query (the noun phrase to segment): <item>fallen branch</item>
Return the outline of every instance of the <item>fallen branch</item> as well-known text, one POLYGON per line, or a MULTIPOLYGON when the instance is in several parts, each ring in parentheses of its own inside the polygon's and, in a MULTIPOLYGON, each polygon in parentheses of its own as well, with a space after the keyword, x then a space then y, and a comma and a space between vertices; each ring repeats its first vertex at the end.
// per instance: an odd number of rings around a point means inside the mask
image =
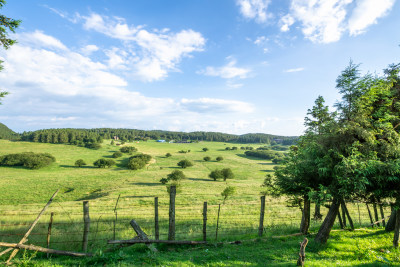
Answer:
POLYGON ((92 254, 88 253, 81 253, 77 252, 65 251, 50 249, 44 248, 39 246, 31 245, 27 245, 14 243, 10 243, 0 242, 0 246, 18 249, 23 249, 36 251, 46 253, 54 254, 71 256, 84 257, 89 257, 93 256, 92 254))
POLYGON ((307 238, 303 238, 305 239, 300 243, 300 247, 299 258, 297 262, 297 266, 304 266, 305 260, 305 250, 307 243, 308 245, 308 240, 307 238))
POLYGON ((385 221, 391 217, 389 216, 386 218, 384 218, 369 225, 369 226, 373 226, 374 225, 382 222, 385 221))
POLYGON ((109 244, 136 244, 140 243, 149 244, 155 243, 174 244, 185 244, 190 245, 207 244, 207 242, 203 241, 186 241, 166 240, 145 240, 131 239, 129 240, 110 240, 106 243, 109 244))

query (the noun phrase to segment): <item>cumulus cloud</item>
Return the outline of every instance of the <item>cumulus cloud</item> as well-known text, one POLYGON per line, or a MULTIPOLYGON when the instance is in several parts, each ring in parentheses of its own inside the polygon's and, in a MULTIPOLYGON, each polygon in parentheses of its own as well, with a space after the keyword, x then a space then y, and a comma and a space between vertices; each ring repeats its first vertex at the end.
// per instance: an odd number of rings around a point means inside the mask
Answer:
POLYGON ((45 34, 41 31, 37 30, 36 31, 29 33, 17 34, 17 39, 21 42, 29 43, 32 46, 50 49, 54 49, 67 50, 67 47, 59 40, 51 36, 45 34))
POLYGON ((237 4, 240 8, 240 13, 246 18, 251 19, 255 19, 256 22, 261 23, 265 23, 271 15, 267 11, 268 5, 269 5, 271 1, 269 0, 237 0, 236 2, 237 4))
POLYGON ((82 49, 81 47, 81 52, 86 55, 90 55, 90 54, 99 50, 99 47, 95 45, 88 45, 84 46, 82 49))
POLYGON ((392 8, 396 0, 378 0, 380 1, 372 0, 356 0, 356 6, 349 20, 348 25, 350 35, 357 35, 365 32, 368 27, 373 24, 376 24, 378 19, 386 15, 392 8))
POLYGON ((302 32, 306 38, 316 43, 328 43, 335 42, 341 39, 342 35, 347 32, 352 36, 360 34, 366 31, 369 26, 376 24, 378 19, 386 15, 392 8, 395 0, 384 0, 380 1, 372 0, 315 0, 311 1, 307 0, 291 0, 289 13, 281 18, 279 23, 281 32, 287 32, 294 23, 300 22, 302 32))
POLYGON ((222 77, 220 78, 229 79, 238 78, 242 79, 247 78, 252 69, 247 68, 243 68, 237 67, 235 66, 237 62, 234 58, 229 57, 229 61, 225 66, 219 67, 215 67, 209 66, 205 68, 207 69, 198 72, 199 74, 203 74, 209 76, 222 77))

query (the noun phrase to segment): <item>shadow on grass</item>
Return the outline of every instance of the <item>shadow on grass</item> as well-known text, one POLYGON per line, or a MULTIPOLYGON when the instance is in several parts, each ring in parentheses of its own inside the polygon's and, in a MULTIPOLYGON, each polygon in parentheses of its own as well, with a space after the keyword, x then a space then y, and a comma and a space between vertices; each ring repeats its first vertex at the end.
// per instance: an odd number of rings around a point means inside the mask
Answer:
POLYGON ((236 154, 237 156, 248 159, 253 160, 263 161, 267 161, 267 159, 258 158, 258 157, 247 156, 244 154, 236 154))
POLYGON ((260 170, 263 172, 271 173, 275 172, 275 170, 260 170))
POLYGON ((196 178, 188 178, 188 180, 197 181, 203 181, 212 182, 210 181, 215 182, 211 179, 197 178, 196 178))
POLYGON ((107 196, 110 194, 107 192, 101 192, 101 189, 99 189, 92 191, 89 195, 76 199, 75 201, 92 200, 107 196))
POLYGON ((271 162, 266 162, 264 163, 258 163, 256 164, 265 165, 273 166, 277 165, 271 162))
POLYGON ((147 186, 159 186, 163 184, 159 183, 132 183, 132 185, 147 186))
POLYGON ((153 198, 156 196, 150 196, 146 195, 142 196, 144 195, 140 196, 124 196, 124 198, 153 198))
POLYGON ((74 168, 79 169, 77 168, 86 169, 98 168, 94 166, 87 166, 89 165, 79 167, 70 165, 59 165, 60 167, 67 168, 72 168, 76 169, 74 168))

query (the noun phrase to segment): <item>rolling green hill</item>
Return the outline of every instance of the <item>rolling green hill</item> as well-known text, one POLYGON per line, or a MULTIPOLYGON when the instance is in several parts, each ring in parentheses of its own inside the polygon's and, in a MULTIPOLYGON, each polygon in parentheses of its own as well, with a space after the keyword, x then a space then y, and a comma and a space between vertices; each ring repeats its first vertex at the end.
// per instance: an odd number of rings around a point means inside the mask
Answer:
POLYGON ((10 129, 5 125, 1 123, 0 124, 0 139, 13 139, 17 137, 19 135, 10 129))

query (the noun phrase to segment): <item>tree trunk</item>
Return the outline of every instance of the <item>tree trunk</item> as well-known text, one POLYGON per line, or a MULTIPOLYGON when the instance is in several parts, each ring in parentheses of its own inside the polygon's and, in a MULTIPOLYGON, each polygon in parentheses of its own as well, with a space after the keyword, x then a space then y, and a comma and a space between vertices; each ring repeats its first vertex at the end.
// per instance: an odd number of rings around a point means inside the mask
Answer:
MULTIPOLYGON (((375 222, 379 221, 377 206, 376 202, 373 202, 373 208, 374 212, 375 222)), ((378 228, 380 225, 380 223, 377 223, 378 228)))
POLYGON ((350 215, 344 200, 342 200, 342 204, 341 204, 344 209, 345 213, 346 217, 347 216, 351 229, 354 230, 354 226, 353 221, 350 215))
POLYGON ((393 231, 395 227, 396 217, 396 211, 391 204, 391 214, 389 219, 386 225, 385 230, 385 231, 389 232, 393 231))
POLYGON ((342 216, 343 226, 342 230, 343 229, 346 227, 347 227, 346 218, 345 208, 343 204, 344 202, 342 199, 341 204, 341 208, 342 216))
POLYGON ((339 198, 334 197, 332 201, 332 203, 328 212, 317 234, 315 238, 315 241, 319 243, 326 243, 335 220, 339 211, 340 203, 341 202, 337 199, 339 198))
POLYGON ((314 216, 314 220, 317 220, 318 221, 322 219, 322 215, 320 209, 321 205, 320 207, 320 204, 316 203, 315 206, 314 216))
POLYGON ((393 246, 397 248, 399 245, 400 226, 400 208, 397 208, 396 206, 396 214, 395 227, 394 231, 393 246))
POLYGON ((310 206, 311 202, 308 197, 309 196, 304 196, 304 205, 302 214, 302 218, 300 228, 300 232, 304 234, 307 234, 310 226, 310 214, 311 214, 310 210, 310 206))

